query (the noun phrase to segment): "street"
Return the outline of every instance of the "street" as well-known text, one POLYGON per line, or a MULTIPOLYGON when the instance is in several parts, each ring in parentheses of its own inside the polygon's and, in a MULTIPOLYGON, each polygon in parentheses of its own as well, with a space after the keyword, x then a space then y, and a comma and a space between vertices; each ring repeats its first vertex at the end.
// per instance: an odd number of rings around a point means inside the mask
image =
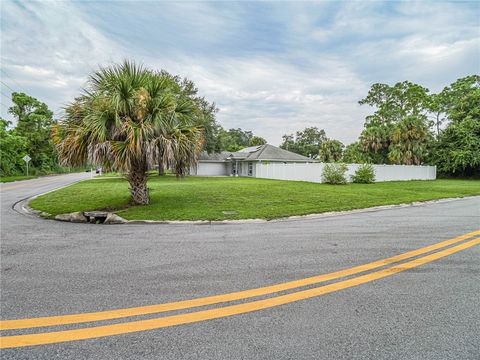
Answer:
POLYGON ((24 323, 12 321, 9 328, 2 325, 1 359, 393 359, 479 359, 480 349, 480 197, 311 219, 300 219, 259 223, 204 225, 180 224, 150 224, 102 225, 63 223, 20 214, 14 205, 24 199, 90 177, 87 173, 42 178, 1 185, 1 318, 7 326, 10 320, 43 318, 24 323))

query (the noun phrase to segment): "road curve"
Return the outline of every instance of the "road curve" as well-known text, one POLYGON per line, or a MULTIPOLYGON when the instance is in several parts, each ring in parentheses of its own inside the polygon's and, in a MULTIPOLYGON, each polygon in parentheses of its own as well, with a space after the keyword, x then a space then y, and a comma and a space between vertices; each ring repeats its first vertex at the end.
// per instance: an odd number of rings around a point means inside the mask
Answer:
MULTIPOLYGON (((351 268, 455 238, 480 228, 480 198, 473 198, 420 206, 338 216, 329 218, 253 224, 217 225, 134 225, 110 226, 54 222, 21 215, 12 209, 13 204, 28 197, 87 178, 90 174, 70 174, 1 185, 1 320, 22 319, 140 307, 260 288, 351 268)), ((97 359, 231 359, 321 359, 382 358, 431 359, 446 358, 473 359, 478 357, 480 312, 480 246, 465 247, 465 249, 394 275, 340 291, 255 312, 159 329, 85 340, 2 350, 2 359, 30 358, 97 359)), ((112 326, 120 321, 115 319, 92 324, 67 324, 35 331, 65 331, 101 325, 112 326)), ((158 315, 146 314, 131 320, 148 321, 158 315)), ((19 330, 6 330, 1 336, 20 335, 19 330)), ((248 300, 241 299, 234 303, 245 307, 248 300)), ((216 309, 216 305, 207 305, 203 310, 216 309)), ((264 295, 254 300, 267 299, 264 295)), ((27 329, 22 334, 34 332, 27 329)))

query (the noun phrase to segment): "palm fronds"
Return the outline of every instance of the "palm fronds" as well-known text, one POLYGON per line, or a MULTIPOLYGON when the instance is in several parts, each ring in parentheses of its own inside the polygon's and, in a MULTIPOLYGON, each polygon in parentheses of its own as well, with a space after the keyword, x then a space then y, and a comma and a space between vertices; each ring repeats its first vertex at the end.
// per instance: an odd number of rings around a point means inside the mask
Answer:
POLYGON ((148 192, 146 188, 146 171, 160 162, 174 169, 179 176, 185 175, 196 163, 202 142, 202 130, 196 126, 198 112, 193 101, 183 93, 177 83, 178 79, 165 72, 157 73, 131 62, 126 61, 121 64, 100 69, 91 76, 84 94, 66 108, 66 116, 54 129, 54 140, 58 148, 62 163, 76 166, 88 163, 125 173, 131 184, 133 197, 143 192, 143 199, 148 192), (138 190, 139 185, 145 190, 138 190))

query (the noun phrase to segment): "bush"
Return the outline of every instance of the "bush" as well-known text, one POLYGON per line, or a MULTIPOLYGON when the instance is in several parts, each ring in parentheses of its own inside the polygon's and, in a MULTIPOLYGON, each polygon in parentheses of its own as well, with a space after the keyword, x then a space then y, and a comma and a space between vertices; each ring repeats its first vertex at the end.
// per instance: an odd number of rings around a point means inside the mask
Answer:
POLYGON ((325 164, 322 174, 322 182, 332 184, 347 184, 347 179, 345 175, 348 169, 347 165, 343 163, 331 163, 329 164, 325 164))
POLYGON ((373 183, 375 180, 375 172, 373 166, 369 164, 363 164, 357 169, 355 173, 352 177, 352 181, 355 183, 360 183, 364 184, 373 183))

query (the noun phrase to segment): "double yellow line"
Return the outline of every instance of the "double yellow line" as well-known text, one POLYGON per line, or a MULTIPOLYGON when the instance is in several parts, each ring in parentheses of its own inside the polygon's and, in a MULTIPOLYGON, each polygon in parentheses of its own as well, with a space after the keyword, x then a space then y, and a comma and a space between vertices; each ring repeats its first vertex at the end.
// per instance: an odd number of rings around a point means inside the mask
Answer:
POLYGON ((67 330, 0 337, 0 348, 10 348, 63 342, 88 339, 156 329, 242 314, 269 308, 330 293, 376 280, 422 265, 474 246, 480 244, 480 238, 473 238, 480 235, 480 231, 476 231, 416 250, 367 264, 327 274, 260 288, 189 300, 155 305, 98 312, 26 319, 0 321, 0 330, 11 330, 64 325, 117 319, 177 310, 181 310, 262 296, 315 284, 361 273, 429 253, 433 253, 396 265, 373 272, 326 285, 259 300, 182 314, 106 325, 67 330), (470 240, 458 245, 447 247, 468 239, 470 240), (432 252, 444 248, 443 250, 432 252))

